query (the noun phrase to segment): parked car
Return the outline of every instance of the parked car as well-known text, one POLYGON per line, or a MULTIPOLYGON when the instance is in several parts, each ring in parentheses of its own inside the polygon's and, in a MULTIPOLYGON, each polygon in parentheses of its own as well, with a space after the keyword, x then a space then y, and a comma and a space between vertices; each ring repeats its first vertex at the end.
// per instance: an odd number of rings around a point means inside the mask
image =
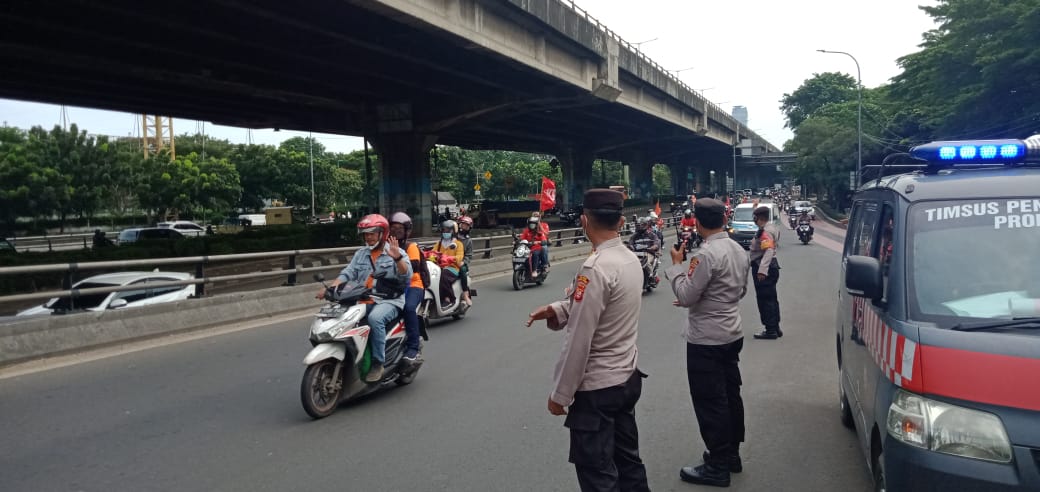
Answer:
POLYGON ((144 240, 173 240, 185 237, 180 231, 170 228, 157 228, 132 228, 121 231, 117 239, 117 244, 122 245, 144 240))
POLYGON ((139 285, 141 289, 97 294, 89 294, 73 298, 67 297, 53 298, 42 305, 19 312, 16 316, 26 316, 69 312, 74 311, 103 311, 109 309, 122 309, 177 301, 189 298, 195 293, 195 285, 181 286, 153 287, 149 285, 157 282, 190 280, 194 276, 188 273, 156 271, 152 272, 124 272, 96 275, 73 284, 73 289, 82 289, 139 285))
POLYGON ((6 239, 0 237, 0 254, 16 253, 17 251, 14 245, 6 239))
POLYGON ((202 236, 205 232, 205 228, 191 221, 171 221, 169 222, 161 222, 157 224, 157 228, 171 228, 176 230, 185 236, 190 237, 202 236))

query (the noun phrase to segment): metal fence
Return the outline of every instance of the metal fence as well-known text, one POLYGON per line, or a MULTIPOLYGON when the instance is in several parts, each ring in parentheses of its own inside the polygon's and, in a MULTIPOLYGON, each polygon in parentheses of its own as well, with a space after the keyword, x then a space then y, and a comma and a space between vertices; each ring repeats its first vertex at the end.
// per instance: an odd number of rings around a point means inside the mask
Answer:
MULTIPOLYGON (((154 288, 196 285, 195 297, 205 296, 206 285, 226 282, 282 276, 286 277, 285 285, 296 285, 298 275, 347 266, 343 263, 307 267, 297 266, 299 257, 356 253, 360 246, 353 247, 314 249, 221 255, 92 262, 21 266, 0 268, 0 277, 49 273, 60 273, 62 277, 62 290, 19 294, 0 297, 0 303, 47 299, 57 297, 74 299, 89 295, 142 289, 140 284, 123 286, 80 289, 72 289, 80 274, 91 271, 121 269, 152 268, 169 265, 194 265, 194 278, 181 281, 169 281, 149 282, 147 287, 154 288), (286 265, 285 269, 209 277, 204 276, 206 265, 239 261, 261 260, 285 257, 286 265)), ((483 241, 483 248, 473 250, 474 255, 486 259, 493 259, 495 251, 512 250, 519 234, 512 229, 510 234, 474 238, 474 242, 483 241), (505 243, 498 245, 492 244, 505 239, 505 243)), ((562 247, 565 243, 578 244, 587 240, 581 228, 567 228, 550 232, 550 241, 557 247, 562 247)), ((621 233, 625 235, 633 233, 635 224, 627 223, 621 233)), ((674 226, 676 217, 665 217, 665 228, 674 226)), ((430 248, 437 241, 424 241, 419 243, 423 248, 430 248)))

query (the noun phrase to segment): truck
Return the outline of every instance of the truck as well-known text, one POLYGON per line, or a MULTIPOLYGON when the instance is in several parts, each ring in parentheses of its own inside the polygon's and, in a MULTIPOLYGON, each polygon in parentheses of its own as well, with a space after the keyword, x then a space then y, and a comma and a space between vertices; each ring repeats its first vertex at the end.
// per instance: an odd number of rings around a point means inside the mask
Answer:
POLYGON ((521 228, 525 226, 527 221, 534 212, 540 211, 540 202, 535 200, 524 200, 520 201, 483 201, 476 219, 476 227, 490 227, 509 226, 521 228))

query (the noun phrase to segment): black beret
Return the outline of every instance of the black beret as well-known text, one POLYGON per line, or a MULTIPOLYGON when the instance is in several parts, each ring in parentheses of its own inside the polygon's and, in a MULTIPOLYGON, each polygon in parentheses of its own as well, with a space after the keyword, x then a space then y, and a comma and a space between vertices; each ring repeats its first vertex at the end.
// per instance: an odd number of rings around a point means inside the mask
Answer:
POLYGON ((583 207, 585 212, 598 213, 604 214, 611 213, 621 213, 623 210, 624 195, 618 191, 607 189, 590 189, 585 192, 583 199, 583 207))
POLYGON ((726 206, 719 200, 712 198, 699 198, 696 202, 696 211, 700 213, 718 214, 721 215, 725 214, 726 210, 726 206))

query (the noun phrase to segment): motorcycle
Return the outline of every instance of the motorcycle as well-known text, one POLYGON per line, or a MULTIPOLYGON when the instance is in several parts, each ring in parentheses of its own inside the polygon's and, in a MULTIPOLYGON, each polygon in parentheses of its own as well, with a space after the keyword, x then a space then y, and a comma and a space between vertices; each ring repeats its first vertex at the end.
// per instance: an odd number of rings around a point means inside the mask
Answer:
MULTIPOLYGON (((429 270, 430 285, 425 289, 424 298, 417 309, 417 314, 424 328, 429 326, 430 321, 450 317, 456 320, 462 319, 470 307, 462 301, 462 294, 461 279, 456 279, 452 284, 452 288, 456 302, 449 306, 442 305, 440 290, 442 270, 437 264, 431 262, 429 270)), ((471 297, 477 297, 477 291, 471 288, 469 292, 471 297)))
POLYGON ((803 244, 807 244, 811 241, 813 232, 810 224, 805 223, 801 223, 803 224, 798 224, 796 229, 799 239, 803 244))
POLYGON ((660 280, 657 271, 660 263, 655 254, 639 247, 639 245, 633 246, 629 244, 629 249, 631 249, 639 259, 643 270, 643 291, 650 292, 658 286, 660 280))
POLYGON ((678 239, 674 247, 678 250, 685 242, 685 247, 683 250, 683 261, 686 261, 690 252, 695 248, 699 248, 703 242, 703 239, 692 226, 687 226, 682 228, 678 234, 678 239))
POLYGON ((789 212, 788 217, 789 227, 792 229, 796 229, 797 225, 798 218, 798 214, 791 210, 791 212, 789 212))
POLYGON ((528 240, 518 240, 514 237, 514 245, 512 253, 513 272, 512 281, 515 290, 522 290, 528 284, 533 284, 540 285, 546 280, 548 273, 543 266, 539 271, 537 277, 532 277, 533 269, 532 256, 534 252, 528 240))
POLYGON ((579 219, 583 212, 583 207, 580 205, 563 212, 559 215, 561 222, 567 226, 572 227, 577 227, 580 221, 579 219))
MULTIPOLYGON (((309 339, 313 347, 304 359, 306 367, 301 384, 301 398, 304 409, 313 419, 320 419, 333 413, 340 403, 360 397, 391 385, 406 385, 412 383, 422 362, 410 363, 403 360, 404 353, 405 331, 400 315, 387 324, 384 371, 383 379, 376 383, 366 383, 363 379, 371 367, 369 340, 370 328, 367 324, 367 305, 359 302, 381 295, 362 285, 341 284, 334 289, 325 284, 323 275, 316 274, 313 278, 327 287, 323 298, 327 302, 313 318, 309 339)), ((422 338, 428 340, 424 327, 420 326, 422 338)))

